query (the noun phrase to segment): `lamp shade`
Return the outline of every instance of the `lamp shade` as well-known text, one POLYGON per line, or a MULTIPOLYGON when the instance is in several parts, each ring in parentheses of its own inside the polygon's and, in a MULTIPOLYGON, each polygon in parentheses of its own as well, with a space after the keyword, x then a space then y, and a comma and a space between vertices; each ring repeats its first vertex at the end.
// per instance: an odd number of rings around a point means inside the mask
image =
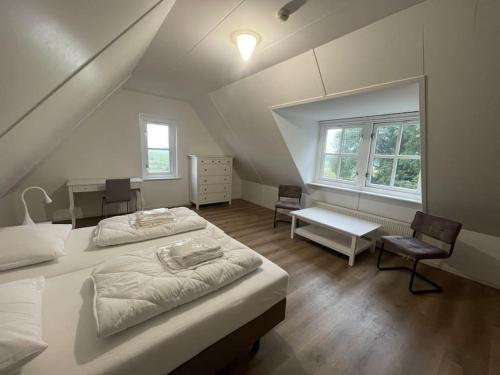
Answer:
POLYGON ((251 57, 256 47, 260 40, 258 34, 248 31, 240 31, 242 32, 237 32, 234 38, 235 42, 237 46, 241 56, 244 61, 248 61, 251 57))

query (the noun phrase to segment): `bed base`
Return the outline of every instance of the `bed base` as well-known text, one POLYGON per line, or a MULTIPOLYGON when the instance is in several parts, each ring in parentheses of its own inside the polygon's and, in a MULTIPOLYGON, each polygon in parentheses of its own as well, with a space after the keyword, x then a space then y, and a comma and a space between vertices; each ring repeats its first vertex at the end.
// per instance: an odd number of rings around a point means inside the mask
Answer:
POLYGON ((285 297, 261 315, 226 336, 171 372, 170 375, 214 374, 223 369, 239 356, 251 348, 252 353, 258 351, 260 344, 260 338, 278 324, 285 319, 286 301, 285 297))

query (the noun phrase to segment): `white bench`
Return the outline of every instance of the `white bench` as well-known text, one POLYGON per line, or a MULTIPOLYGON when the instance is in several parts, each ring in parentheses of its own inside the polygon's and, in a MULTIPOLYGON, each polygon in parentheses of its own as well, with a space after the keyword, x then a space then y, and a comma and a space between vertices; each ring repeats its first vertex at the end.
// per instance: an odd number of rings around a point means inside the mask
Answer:
POLYGON ((315 207, 290 212, 292 216, 291 239, 296 234, 309 239, 348 256, 349 256, 349 265, 353 266, 356 255, 369 248, 375 251, 375 239, 368 240, 364 237, 381 227, 381 225, 325 209, 315 207), (311 224, 305 226, 297 227, 297 219, 311 224))

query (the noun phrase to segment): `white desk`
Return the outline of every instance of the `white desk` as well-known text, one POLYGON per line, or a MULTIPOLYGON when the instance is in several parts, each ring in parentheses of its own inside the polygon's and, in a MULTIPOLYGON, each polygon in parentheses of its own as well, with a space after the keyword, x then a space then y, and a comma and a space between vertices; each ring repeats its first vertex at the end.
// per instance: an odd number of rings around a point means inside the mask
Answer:
POLYGON ((362 237, 378 229, 382 225, 335 212, 330 210, 315 207, 289 212, 292 216, 291 239, 296 234, 306 238, 349 256, 349 265, 354 266, 355 255, 369 248, 375 251, 375 239, 369 240, 362 237), (301 227, 296 226, 296 219, 298 219, 312 224, 301 227))
MULTIPOLYGON (((89 179, 72 179, 68 180, 67 184, 69 196, 69 209, 71 217, 72 223, 73 228, 75 228, 76 220, 74 210, 74 197, 75 193, 97 192, 105 190, 105 178, 91 178, 89 179)), ((141 189, 143 181, 143 179, 135 177, 136 178, 131 178, 131 189, 136 191, 136 197, 138 204, 140 203, 139 209, 143 209, 144 205, 144 201, 141 189)))

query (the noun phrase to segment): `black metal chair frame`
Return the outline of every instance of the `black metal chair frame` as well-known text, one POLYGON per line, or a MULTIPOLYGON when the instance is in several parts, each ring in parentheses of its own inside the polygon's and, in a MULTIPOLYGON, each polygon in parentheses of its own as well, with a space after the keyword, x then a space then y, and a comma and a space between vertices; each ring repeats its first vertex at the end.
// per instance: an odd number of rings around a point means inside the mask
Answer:
MULTIPOLYGON (((384 249, 385 242, 382 242, 380 249, 378 258, 377 263, 377 268, 381 271, 403 270, 411 273, 411 276, 409 286, 409 290, 412 294, 419 295, 417 294, 435 293, 439 293, 444 291, 439 285, 417 272, 417 266, 420 259, 415 259, 412 268, 403 266, 393 267, 386 267, 380 266, 382 255, 384 251, 390 254, 399 255, 384 249), (413 286, 415 277, 417 277, 435 287, 431 289, 427 289, 415 290, 413 286)), ((417 234, 414 230, 413 238, 417 234)))
MULTIPOLYGON (((380 265, 382 257, 384 251, 390 254, 399 255, 393 252, 384 249, 385 241, 382 240, 382 244, 381 245, 377 262, 377 266, 378 270, 383 271, 403 270, 411 273, 411 276, 409 284, 409 291, 415 295, 435 293, 440 293, 444 291, 439 285, 428 278, 417 272, 417 268, 418 262, 423 259, 414 259, 412 268, 407 267, 403 266, 391 267, 384 267, 380 265), (414 289, 414 283, 415 277, 417 277, 434 287, 430 289, 414 289)), ((456 237, 450 244, 450 248, 446 257, 441 257, 438 259, 444 259, 448 258, 452 255, 456 241, 456 237)), ((413 238, 415 238, 417 234, 417 230, 413 230, 413 238)))

